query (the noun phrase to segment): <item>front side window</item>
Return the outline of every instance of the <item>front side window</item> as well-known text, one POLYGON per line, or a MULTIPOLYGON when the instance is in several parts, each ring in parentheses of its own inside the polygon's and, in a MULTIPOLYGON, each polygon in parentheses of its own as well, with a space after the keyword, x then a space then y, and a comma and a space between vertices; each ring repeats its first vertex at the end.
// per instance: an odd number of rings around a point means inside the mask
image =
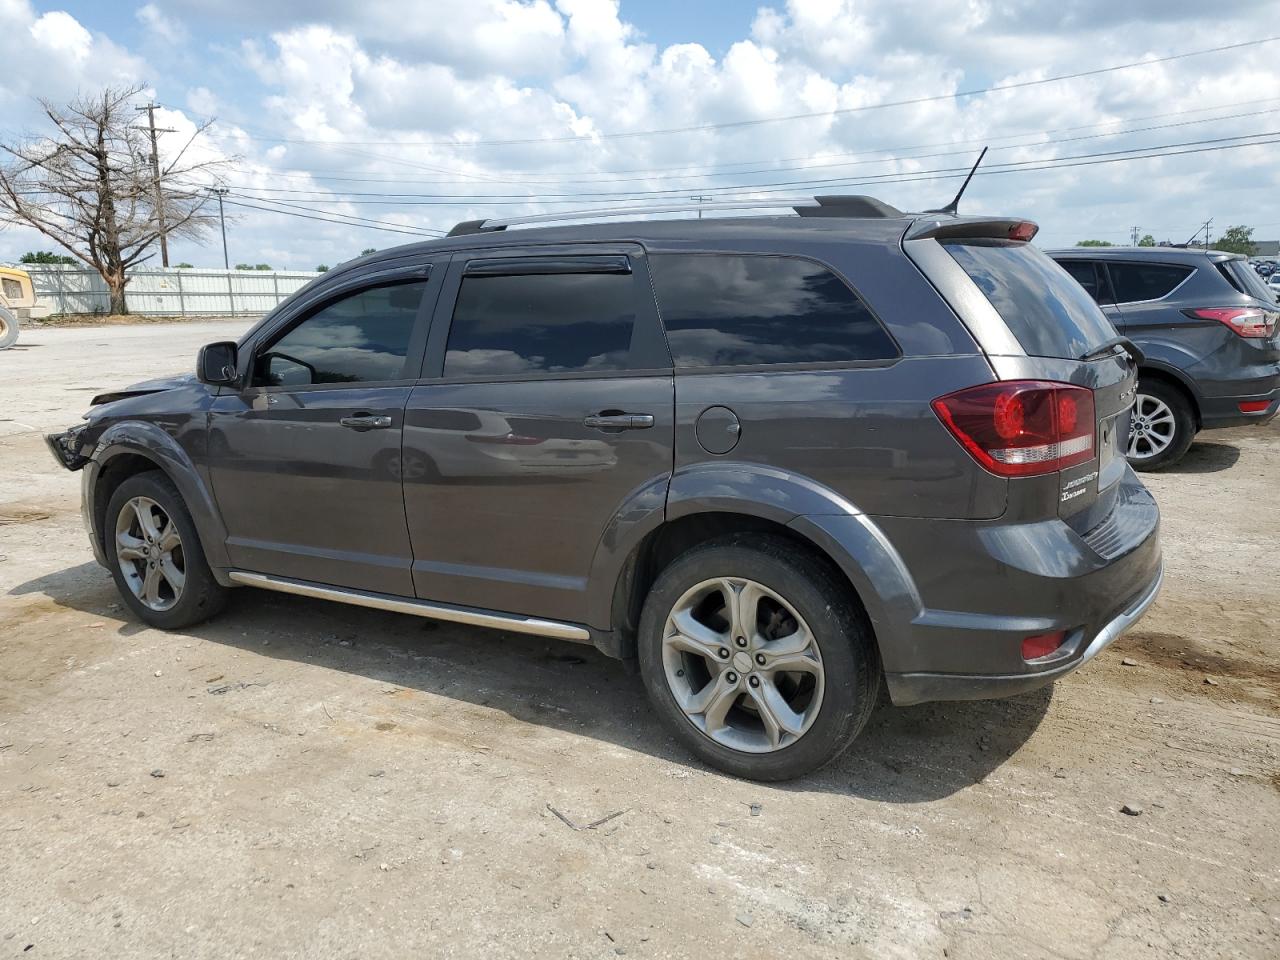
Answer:
POLYGON ((369 288, 339 300, 312 314, 257 356, 254 385, 297 386, 313 384, 391 381, 405 378, 406 356, 427 281, 421 281, 369 288))
POLYGON ((1173 291, 1192 272, 1191 268, 1168 264, 1109 261, 1108 266, 1117 303, 1128 303, 1160 299, 1173 291))
POLYGON ((677 368, 692 368, 792 363, 828 363, 891 359, 899 356, 898 348, 860 297, 829 269, 810 260, 766 255, 666 254, 651 256, 653 281, 667 338, 677 368))
POLYGON ((631 344, 635 321, 635 279, 631 273, 546 273, 523 275, 464 275, 458 294, 446 348, 443 373, 444 377, 489 378, 541 373, 585 373, 624 370, 630 366, 631 344))

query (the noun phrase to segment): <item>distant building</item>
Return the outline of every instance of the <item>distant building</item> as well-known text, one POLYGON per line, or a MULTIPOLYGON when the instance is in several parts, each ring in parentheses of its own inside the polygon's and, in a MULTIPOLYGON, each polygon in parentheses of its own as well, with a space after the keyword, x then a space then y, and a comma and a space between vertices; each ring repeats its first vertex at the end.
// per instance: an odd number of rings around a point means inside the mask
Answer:
POLYGON ((1254 256, 1259 257, 1275 257, 1280 256, 1280 240, 1269 240, 1265 241, 1254 241, 1255 251, 1254 256))

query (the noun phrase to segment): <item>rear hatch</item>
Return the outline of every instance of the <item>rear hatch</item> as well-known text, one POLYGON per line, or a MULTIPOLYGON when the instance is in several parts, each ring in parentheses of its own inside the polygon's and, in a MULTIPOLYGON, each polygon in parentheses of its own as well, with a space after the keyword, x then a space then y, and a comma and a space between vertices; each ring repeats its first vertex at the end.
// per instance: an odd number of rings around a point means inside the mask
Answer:
MULTIPOLYGON (((1034 233, 1034 225, 1003 221, 1003 237, 983 224, 967 232, 957 223, 935 239, 976 286, 1001 322, 969 304, 966 317, 1000 381, 1040 381, 1073 385, 1091 392, 1091 412, 1088 392, 1067 390, 1054 397, 1066 417, 1091 416, 1094 430, 1092 457, 1080 452, 1064 460, 1053 491, 1058 515, 1081 535, 1103 524, 1114 508, 1127 470, 1123 455, 1127 439, 1129 413, 1135 394, 1137 363, 1111 323, 1084 289, 1049 257, 1026 240, 1006 238, 1034 233)), ((1076 424, 1074 452, 1087 442, 1087 429, 1076 424)))

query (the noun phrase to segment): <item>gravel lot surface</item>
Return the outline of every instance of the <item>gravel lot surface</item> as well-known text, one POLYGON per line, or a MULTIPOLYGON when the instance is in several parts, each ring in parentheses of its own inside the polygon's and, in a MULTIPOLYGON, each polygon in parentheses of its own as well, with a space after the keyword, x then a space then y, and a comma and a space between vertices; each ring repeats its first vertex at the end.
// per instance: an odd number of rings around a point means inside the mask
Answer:
POLYGON ((248 324, 237 322, 28 330, 0 365, 0 957, 499 957, 1186 958, 1280 956, 1280 500, 1280 426, 1206 434, 1177 469, 1148 479, 1163 508, 1167 585, 1148 618, 1095 662, 1048 690, 1002 702, 881 708, 852 752, 817 776, 786 786, 756 786, 705 769, 683 754, 650 716, 639 680, 588 647, 489 632, 244 589, 221 618, 180 635, 145 629, 123 612, 108 574, 93 563, 78 513, 78 478, 54 464, 39 434, 74 423, 95 391, 191 368, 200 343, 236 336, 248 324))

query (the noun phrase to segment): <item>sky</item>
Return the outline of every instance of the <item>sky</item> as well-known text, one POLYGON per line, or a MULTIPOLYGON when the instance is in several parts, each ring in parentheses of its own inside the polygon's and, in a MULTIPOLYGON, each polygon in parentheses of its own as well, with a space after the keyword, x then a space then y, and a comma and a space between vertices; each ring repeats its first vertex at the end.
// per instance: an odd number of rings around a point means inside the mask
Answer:
MULTIPOLYGON (((440 233, 461 220, 710 197, 729 200, 864 192, 908 211, 945 205, 984 144, 991 149, 966 195, 961 212, 1028 217, 1041 225, 1038 242, 1051 248, 1090 238, 1126 243, 1133 228, 1158 240, 1185 241, 1210 217, 1213 236, 1235 223, 1254 226, 1256 239, 1280 237, 1280 36, 1273 2, 1204 3, 1200 0, 917 0, 906 2, 847 0, 477 0, 155 0, 149 3, 0 1, 0 144, 47 134, 36 97, 61 103, 109 85, 140 85, 157 104, 161 158, 174 155, 201 122, 214 121, 188 155, 214 161, 227 198, 229 260, 303 270, 440 233)), ((221 240, 215 230, 201 241, 172 242, 171 261, 221 266, 221 240)), ((28 228, 0 229, 0 261, 52 245, 28 228)))

